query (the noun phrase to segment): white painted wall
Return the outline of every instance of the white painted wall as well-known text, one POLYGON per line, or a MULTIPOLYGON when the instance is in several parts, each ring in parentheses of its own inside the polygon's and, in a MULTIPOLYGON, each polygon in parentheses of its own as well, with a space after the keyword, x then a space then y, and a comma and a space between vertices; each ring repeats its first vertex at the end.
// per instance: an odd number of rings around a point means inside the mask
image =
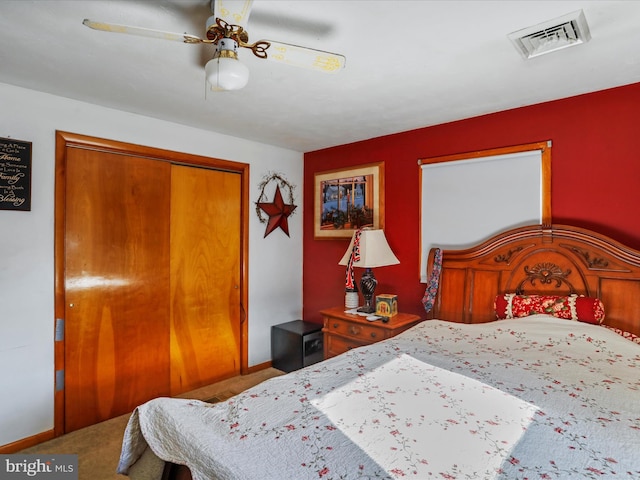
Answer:
MULTIPOLYGON (((0 83, 0 136, 32 142, 32 208, 31 212, 0 211, 0 446, 52 429, 54 406, 54 204, 55 132, 59 130, 125 142, 246 163, 250 165, 250 202, 258 200, 260 182, 269 173, 280 172, 296 187, 294 203, 299 207, 289 219, 289 237, 279 228, 264 239, 265 228, 250 204, 249 261, 249 366, 256 365, 270 360, 270 326, 302 317, 302 209, 303 157, 302 153, 92 105, 0 83)), ((273 199, 272 189, 267 198, 273 199)))

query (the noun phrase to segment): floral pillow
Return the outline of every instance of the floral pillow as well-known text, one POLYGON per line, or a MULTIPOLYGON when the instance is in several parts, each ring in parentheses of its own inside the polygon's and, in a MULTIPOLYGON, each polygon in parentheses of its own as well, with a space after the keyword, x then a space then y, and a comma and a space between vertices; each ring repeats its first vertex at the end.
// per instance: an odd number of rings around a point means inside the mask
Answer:
POLYGON ((601 301, 596 298, 573 295, 566 296, 544 295, 520 295, 509 293, 496 296, 495 301, 495 310, 497 319, 506 319, 519 318, 536 314, 547 314, 559 318, 595 324, 601 324, 605 316, 604 307, 601 301))

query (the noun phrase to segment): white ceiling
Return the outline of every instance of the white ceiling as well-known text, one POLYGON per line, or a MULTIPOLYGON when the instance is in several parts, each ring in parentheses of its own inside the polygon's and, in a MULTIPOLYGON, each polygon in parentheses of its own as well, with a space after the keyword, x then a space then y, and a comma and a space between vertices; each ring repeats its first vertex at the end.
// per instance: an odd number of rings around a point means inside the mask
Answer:
POLYGON ((348 58, 345 70, 333 75, 262 60, 243 48, 239 59, 250 68, 249 84, 242 91, 205 93, 204 65, 214 52, 212 47, 92 30, 82 25, 83 18, 204 36, 206 18, 210 15, 209 0, 118 0, 100 1, 0 0, 0 82, 6 83, 304 152, 599 90, 640 81, 640 1, 509 1, 297 0, 256 0, 247 25, 251 42, 265 38, 344 54, 348 58), (583 9, 593 38, 588 43, 525 61, 507 38, 507 34, 583 9))

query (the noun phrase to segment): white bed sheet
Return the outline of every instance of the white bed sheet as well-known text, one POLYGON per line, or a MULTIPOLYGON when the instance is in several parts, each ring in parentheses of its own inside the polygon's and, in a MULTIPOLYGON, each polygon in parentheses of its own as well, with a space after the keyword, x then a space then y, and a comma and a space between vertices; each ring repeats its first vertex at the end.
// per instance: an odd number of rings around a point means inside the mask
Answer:
POLYGON ((213 405, 193 400, 159 398, 136 408, 125 433, 119 471, 126 474, 148 449, 161 459, 189 466, 194 480, 415 478, 420 479, 511 479, 640 478, 640 346, 602 327, 539 315, 470 326, 430 319, 391 339, 352 351, 296 372, 267 381, 223 403, 213 405))

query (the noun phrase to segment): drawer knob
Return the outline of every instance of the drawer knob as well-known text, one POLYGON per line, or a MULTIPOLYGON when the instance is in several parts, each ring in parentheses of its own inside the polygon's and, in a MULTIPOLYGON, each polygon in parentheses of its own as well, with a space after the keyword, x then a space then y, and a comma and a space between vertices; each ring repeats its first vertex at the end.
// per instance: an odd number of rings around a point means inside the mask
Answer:
POLYGON ((333 328, 338 328, 339 326, 339 324, 338 323, 334 323, 333 326, 333 328))
POLYGON ((376 338, 377 336, 376 332, 371 332, 370 336, 373 338, 376 338))

